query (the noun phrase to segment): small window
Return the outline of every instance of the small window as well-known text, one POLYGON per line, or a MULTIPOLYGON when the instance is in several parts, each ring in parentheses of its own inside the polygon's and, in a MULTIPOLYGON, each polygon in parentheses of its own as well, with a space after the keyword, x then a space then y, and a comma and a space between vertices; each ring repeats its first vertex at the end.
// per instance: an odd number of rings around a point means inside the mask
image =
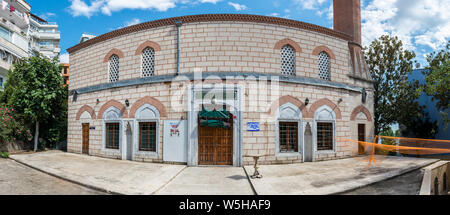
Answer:
POLYGON ((3 88, 3 84, 4 80, 3 77, 0 77, 0 88, 3 88))
POLYGON ((324 52, 320 52, 322 53, 319 53, 319 78, 326 80, 331 80, 330 63, 330 58, 328 54, 324 52))
POLYGON ((119 149, 119 139, 120 123, 106 123, 106 148, 111 149, 119 149))
POLYGON ((279 141, 280 147, 279 145, 280 152, 298 152, 298 123, 296 122, 279 122, 279 141))
POLYGON ((144 48, 142 55, 142 76, 145 77, 149 77, 154 75, 155 57, 155 53, 153 49, 149 47, 145 49, 144 48))
POLYGON ((317 125, 317 149, 318 151, 323 150, 333 150, 333 123, 328 123, 318 122, 317 125))
POLYGON ((140 122, 139 125, 139 130, 140 134, 139 139, 139 150, 141 151, 145 151, 156 152, 156 122, 140 122))
POLYGON ((110 82, 117 82, 119 79, 119 57, 116 55, 112 55, 109 60, 109 66, 110 82))
POLYGON ((434 181, 434 195, 439 195, 439 182, 437 176, 434 181))
POLYGON ((296 56, 294 48, 289 45, 286 45, 281 48, 281 60, 282 64, 281 73, 284 75, 295 76, 295 56, 296 56))

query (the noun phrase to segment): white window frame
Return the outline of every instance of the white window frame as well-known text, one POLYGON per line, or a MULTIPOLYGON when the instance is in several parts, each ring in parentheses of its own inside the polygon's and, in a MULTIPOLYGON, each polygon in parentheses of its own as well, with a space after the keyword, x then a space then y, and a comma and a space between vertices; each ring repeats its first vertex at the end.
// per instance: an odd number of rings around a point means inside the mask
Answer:
POLYGON ((313 136, 314 150, 315 154, 334 154, 337 152, 336 141, 336 115, 334 111, 329 107, 326 105, 320 107, 315 111, 314 116, 314 122, 313 126, 314 126, 313 132, 313 136), (318 150, 317 147, 317 123, 321 123, 319 122, 328 123, 332 123, 332 127, 333 131, 332 130, 333 138, 332 136, 333 144, 333 149, 331 150, 318 150), (329 116, 325 118, 319 118, 321 113, 325 112, 324 111, 329 113, 329 116))
POLYGON ((291 103, 287 103, 285 104, 284 104, 277 110, 276 115, 277 117, 275 129, 276 134, 275 149, 275 153, 276 157, 285 157, 302 156, 303 152, 303 138, 304 138, 302 134, 303 129, 302 116, 302 112, 298 107, 291 103), (280 122, 297 122, 298 126, 298 152, 280 152, 279 130, 279 126, 280 122))
POLYGON ((103 116, 102 131, 103 129, 102 136, 102 151, 108 153, 114 153, 114 155, 119 152, 118 156, 122 155, 121 154, 122 146, 123 141, 122 140, 123 125, 122 114, 116 107, 110 107, 104 112, 103 116), (106 124, 108 123, 119 123, 119 149, 116 149, 106 148, 106 124))
POLYGON ((136 155, 141 157, 158 158, 160 154, 160 114, 157 108, 152 105, 148 104, 146 104, 142 106, 136 111, 135 120, 135 125, 136 131, 134 136, 132 157, 134 159, 136 155), (140 132, 139 123, 142 122, 155 122, 156 124, 156 150, 155 152, 147 151, 140 151, 139 148, 139 140, 140 132), (149 109, 153 114, 153 116, 146 116, 142 115, 143 111, 147 109, 149 109))

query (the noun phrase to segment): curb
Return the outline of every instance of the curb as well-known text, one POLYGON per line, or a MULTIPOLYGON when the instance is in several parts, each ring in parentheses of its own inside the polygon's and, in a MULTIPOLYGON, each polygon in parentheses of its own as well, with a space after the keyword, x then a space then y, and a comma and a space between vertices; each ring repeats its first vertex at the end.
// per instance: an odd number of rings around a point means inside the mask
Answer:
POLYGON ((441 160, 437 160, 427 164, 409 168, 404 170, 400 170, 399 172, 395 173, 392 175, 386 177, 379 180, 377 180, 368 184, 362 185, 352 188, 341 191, 336 192, 328 194, 326 195, 338 195, 356 190, 362 188, 367 187, 374 184, 388 180, 396 177, 404 175, 423 168, 431 165, 436 163, 440 161, 441 160))
POLYGON ((126 195, 121 193, 120 193, 104 189, 105 188, 98 187, 96 186, 83 183, 55 174, 44 170, 26 163, 16 159, 10 157, 9 159, 14 161, 15 162, 20 164, 38 171, 49 175, 55 177, 69 182, 75 184, 88 188, 93 190, 102 192, 106 194, 119 195, 126 195))

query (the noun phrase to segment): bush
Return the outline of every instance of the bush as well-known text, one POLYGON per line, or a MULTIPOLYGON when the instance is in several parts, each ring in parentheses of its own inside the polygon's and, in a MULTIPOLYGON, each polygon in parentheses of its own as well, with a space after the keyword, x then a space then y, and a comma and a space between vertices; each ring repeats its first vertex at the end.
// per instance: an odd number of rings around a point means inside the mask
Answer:
POLYGON ((0 152, 0 158, 9 158, 9 153, 7 152, 0 152))
POLYGON ((4 105, 0 106, 0 142, 14 142, 18 140, 31 141, 32 137, 32 135, 30 131, 26 129, 22 122, 19 120, 14 110, 15 109, 9 108, 4 105))

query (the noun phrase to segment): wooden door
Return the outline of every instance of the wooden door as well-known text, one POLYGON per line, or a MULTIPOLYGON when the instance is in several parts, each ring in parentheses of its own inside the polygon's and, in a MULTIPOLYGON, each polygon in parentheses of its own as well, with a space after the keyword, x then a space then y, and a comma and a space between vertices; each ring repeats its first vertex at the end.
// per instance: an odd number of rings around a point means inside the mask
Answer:
MULTIPOLYGON (((358 141, 365 142, 365 124, 358 124, 358 141)), ((358 150, 359 154, 364 154, 365 152, 365 145, 360 143, 358 145, 358 150)))
POLYGON ((89 154, 89 135, 90 125, 87 123, 83 124, 82 125, 82 153, 85 154, 89 154))
POLYGON ((199 165, 233 165, 233 126, 230 128, 221 128, 205 127, 199 126, 198 151, 198 159, 199 165))

